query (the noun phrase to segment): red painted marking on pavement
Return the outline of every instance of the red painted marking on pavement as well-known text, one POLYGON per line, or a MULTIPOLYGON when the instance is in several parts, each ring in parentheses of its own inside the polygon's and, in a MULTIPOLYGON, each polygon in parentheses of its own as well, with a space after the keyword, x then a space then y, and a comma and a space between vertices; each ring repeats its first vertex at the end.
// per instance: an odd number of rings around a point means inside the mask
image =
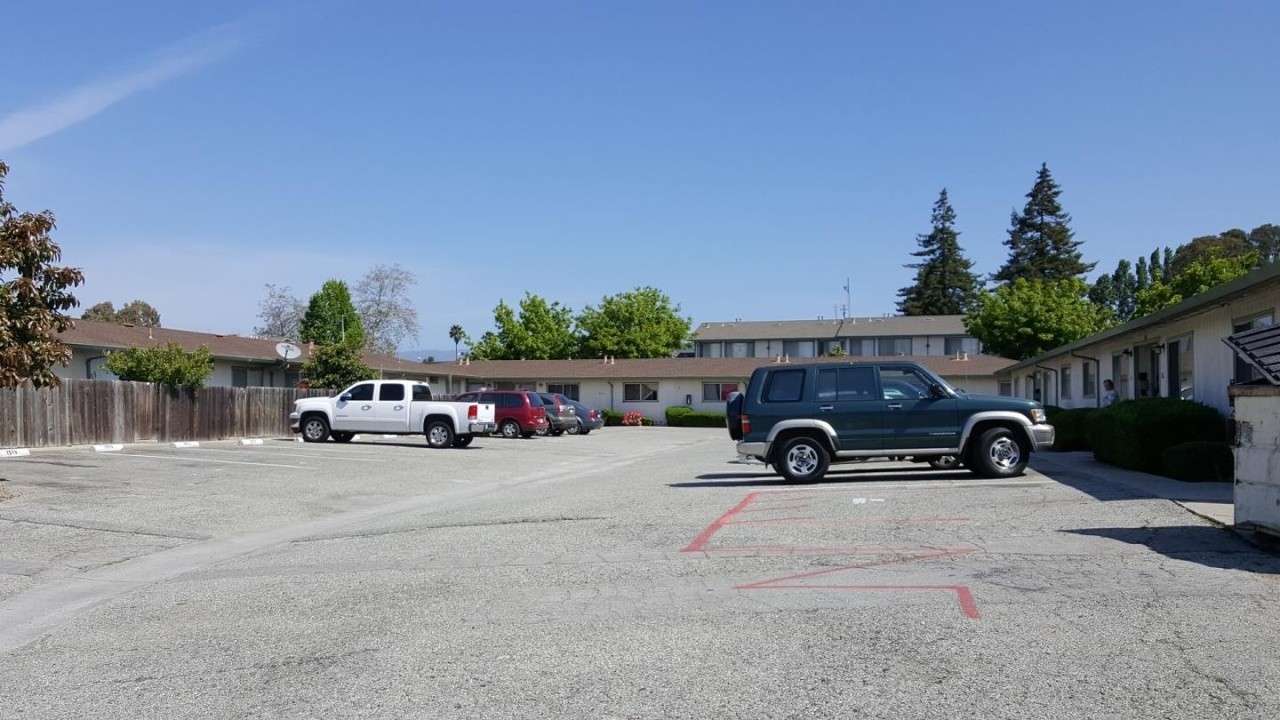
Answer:
POLYGON ((827 520, 807 518, 767 518, 755 520, 738 520, 727 523, 733 525, 758 524, 802 524, 825 525, 848 525, 881 524, 902 525, 968 521, 970 518, 918 518, 884 519, 827 520))
POLYGON ((757 587, 744 587, 735 589, 765 590, 776 589, 825 590, 870 591, 884 590, 891 591, 907 591, 938 590, 955 592, 962 611, 965 616, 976 621, 981 618, 971 592, 967 586, 950 586, 942 585, 938 586, 918 585, 768 585, 757 587))
POLYGON ((682 552, 695 552, 703 550, 713 535, 717 532, 735 515, 740 512, 755 500, 757 493, 752 492, 741 502, 723 515, 700 533, 682 552))

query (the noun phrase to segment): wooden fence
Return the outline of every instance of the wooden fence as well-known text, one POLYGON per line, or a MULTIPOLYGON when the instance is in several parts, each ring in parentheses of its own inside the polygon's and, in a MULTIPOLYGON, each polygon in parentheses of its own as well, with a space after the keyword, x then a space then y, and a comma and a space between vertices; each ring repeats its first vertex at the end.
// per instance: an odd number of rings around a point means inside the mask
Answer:
POLYGON ((256 387, 245 388, 213 387, 196 390, 176 389, 157 384, 102 380, 64 379, 60 387, 37 389, 27 384, 15 390, 0 388, 0 448, 57 446, 156 441, 160 442, 255 437, 279 437, 291 435, 288 418, 296 399, 327 394, 322 390, 256 387))

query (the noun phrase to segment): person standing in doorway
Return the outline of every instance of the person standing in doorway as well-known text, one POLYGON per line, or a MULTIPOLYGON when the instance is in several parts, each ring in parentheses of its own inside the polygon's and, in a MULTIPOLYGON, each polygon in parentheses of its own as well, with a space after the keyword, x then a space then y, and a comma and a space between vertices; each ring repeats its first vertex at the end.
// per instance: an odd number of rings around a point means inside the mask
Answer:
POLYGON ((1115 404, 1120 399, 1111 379, 1106 379, 1103 381, 1104 391, 1101 401, 1101 407, 1108 407, 1115 404))

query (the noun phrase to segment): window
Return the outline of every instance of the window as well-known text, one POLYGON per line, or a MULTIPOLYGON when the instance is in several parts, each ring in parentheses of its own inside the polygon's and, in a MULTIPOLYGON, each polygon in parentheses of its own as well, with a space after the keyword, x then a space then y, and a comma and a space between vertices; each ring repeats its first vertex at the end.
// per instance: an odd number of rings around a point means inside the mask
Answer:
POLYGON ((1096 397, 1097 393, 1096 374, 1094 370, 1094 365, 1088 361, 1082 362, 1082 397, 1087 398, 1096 397))
POLYGON ((733 342, 731 343, 726 343, 726 348, 725 357, 754 357, 754 343, 748 342, 733 342))
POLYGON ((431 401, 432 399, 431 392, 429 386, 423 385, 412 385, 412 401, 431 401))
POLYGON ((998 394, 1001 396, 1012 396, 1013 393, 1012 388, 1012 383, 1009 381, 1000 381, 998 384, 998 394))
POLYGON ((769 374, 764 391, 764 402, 798 402, 801 398, 805 371, 801 369, 776 371, 769 374))
POLYGON ((912 368, 885 367, 880 370, 881 390, 883 399, 894 400, 927 398, 932 394, 931 383, 927 378, 921 376, 912 368))
POLYGON ((944 340, 944 351, 946 355, 953 356, 965 353, 974 354, 978 354, 980 347, 976 338, 959 336, 961 337, 946 337, 944 340))
POLYGON ((403 401, 405 397, 404 385, 397 383, 385 383, 380 387, 379 394, 379 401, 403 401))
POLYGON ((783 346, 783 354, 790 357, 813 357, 814 353, 814 341, 784 341, 783 346))
POLYGON ((1186 336, 1171 344, 1171 360, 1176 365, 1170 368, 1170 375, 1178 379, 1178 393, 1170 396, 1186 400, 1194 400, 1194 364, 1193 341, 1192 336, 1186 336))
POLYGON ((718 342, 713 343, 700 343, 702 357, 711 357, 718 358, 723 356, 723 344, 718 342))
POLYGON ((1060 376, 1060 397, 1063 399, 1072 399, 1072 393, 1071 370, 1071 365, 1065 365, 1061 367, 1060 376))
POLYGON ((711 402, 726 401, 731 393, 738 391, 737 383, 702 383, 702 398, 703 402, 711 402))
POLYGON ((826 341, 818 341, 818 351, 819 355, 830 356, 835 349, 839 348, 842 353, 845 349, 843 340, 828 340, 826 341))
POLYGON ((547 383, 547 393, 556 393, 561 394, 572 400, 576 401, 580 400, 580 387, 578 383, 547 383))
POLYGON ((260 387, 265 385, 263 369, 259 368, 232 368, 232 387, 260 387))
POLYGON ((656 402, 658 399, 658 385, 650 383, 624 383, 624 393, 623 402, 656 402))
POLYGON ((874 354, 874 345, 872 341, 866 341, 860 338, 846 340, 846 351, 849 356, 861 356, 874 354))
POLYGON ((526 392, 512 395, 516 398, 517 406, 523 406, 524 402, 523 398, 528 398, 528 404, 533 407, 541 407, 545 405, 540 396, 535 392, 526 392))
POLYGON ((848 367, 846 368, 825 368, 819 370, 817 378, 817 400, 822 401, 853 401, 878 399, 875 394, 874 368, 866 367, 848 367))
POLYGON ((906 356, 912 354, 912 343, 911 338, 880 338, 878 341, 878 347, 877 354, 881 356, 906 356))
POLYGON ((373 383, 362 383, 353 387, 347 392, 349 401, 372 401, 374 396, 374 389, 375 387, 373 383))
MULTIPOLYGON (((1262 327, 1272 326, 1274 318, 1270 312, 1259 316, 1233 321, 1232 334, 1262 327)), ((1246 361, 1235 355, 1234 383, 1241 383, 1248 382, 1261 378, 1259 371, 1246 361)))

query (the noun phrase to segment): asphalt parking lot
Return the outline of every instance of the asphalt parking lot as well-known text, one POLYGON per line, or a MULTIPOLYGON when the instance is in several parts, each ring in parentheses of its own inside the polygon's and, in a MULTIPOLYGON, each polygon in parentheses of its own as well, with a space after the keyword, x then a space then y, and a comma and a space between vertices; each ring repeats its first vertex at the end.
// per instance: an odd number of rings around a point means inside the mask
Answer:
POLYGON ((1168 501, 1144 498, 1103 482, 1040 475, 997 481, 906 464, 838 466, 823 484, 790 487, 761 467, 730 464, 734 448, 722 429, 608 428, 585 437, 479 440, 468 449, 428 451, 421 438, 372 438, 346 445, 267 440, 260 446, 217 441, 190 448, 135 444, 107 454, 84 448, 45 449, 0 461, 0 703, 4 717, 431 717, 1280 717, 1280 561, 1168 501))

